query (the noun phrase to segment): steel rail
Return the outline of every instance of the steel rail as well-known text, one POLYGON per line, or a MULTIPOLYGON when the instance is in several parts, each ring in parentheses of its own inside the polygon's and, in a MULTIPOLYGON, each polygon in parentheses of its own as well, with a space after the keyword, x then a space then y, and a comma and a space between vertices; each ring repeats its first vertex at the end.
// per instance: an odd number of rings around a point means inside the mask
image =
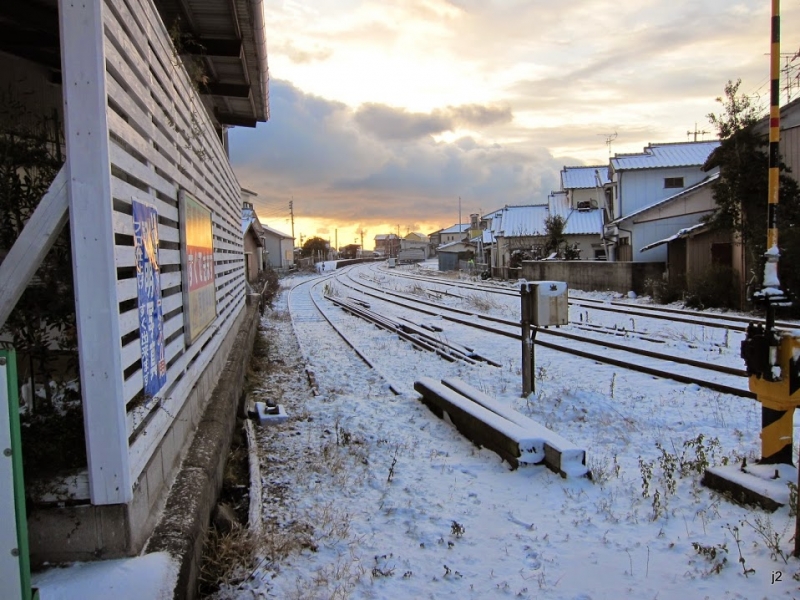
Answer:
MULTIPOLYGON (((368 357, 360 351, 357 347, 333 322, 325 313, 321 308, 309 289, 309 297, 315 308, 323 318, 334 331, 356 354, 366 365, 381 375, 388 385, 391 392, 395 395, 401 395, 400 391, 396 389, 389 379, 383 375, 382 371, 376 367, 368 357)), ((311 284, 311 289, 336 276, 334 271, 330 276, 325 277, 323 281, 317 280, 313 280, 306 282, 302 282, 291 288, 289 294, 289 298, 296 289, 305 284, 311 284)), ((291 306, 290 302, 286 303, 291 306)), ((296 338, 297 333, 295 329, 296 338)))
MULTIPOLYGON (((446 320, 470 327, 481 329, 491 333, 521 340, 521 334, 501 330, 464 319, 444 314, 440 311, 447 311, 509 326, 519 328, 520 324, 504 319, 473 313, 460 309, 448 307, 395 292, 381 290, 381 295, 369 291, 357 290, 369 296, 422 313, 440 317, 446 320), (408 302, 415 304, 438 308, 439 312, 409 305, 408 302), (385 297, 386 294, 407 300, 403 302, 385 297)), ((747 398, 756 398, 750 391, 710 381, 701 380, 670 371, 666 371, 627 361, 620 360, 554 344, 537 338, 534 343, 558 351, 569 353, 596 361, 686 383, 694 383, 702 387, 747 398)), ((691 366, 704 370, 737 376, 747 375, 743 370, 721 365, 714 365, 682 357, 676 357, 641 349, 634 349, 621 344, 588 338, 552 329, 538 329, 539 333, 570 339, 575 341, 645 356, 666 362, 691 366)), ((340 280, 339 282, 352 289, 358 289, 340 280)), ((360 284, 368 289, 375 289, 360 284)))
MULTIPOLYGON (((609 302, 588 298, 573 298, 568 301, 571 305, 628 315, 640 316, 649 318, 674 321, 742 332, 746 331, 746 324, 759 320, 756 316, 750 317, 738 315, 726 315, 720 314, 708 315, 702 312, 676 308, 639 305, 634 306, 625 302, 613 300, 609 302)), ((517 296, 517 292, 499 287, 482 285, 475 282, 453 281, 446 284, 456 287, 506 295, 517 296)), ((443 284, 442 280, 434 277, 401 272, 397 273, 388 273, 388 275, 397 278, 413 279, 435 283, 443 284)), ((788 321, 776 321, 776 325, 782 330, 800 329, 800 323, 788 321)))

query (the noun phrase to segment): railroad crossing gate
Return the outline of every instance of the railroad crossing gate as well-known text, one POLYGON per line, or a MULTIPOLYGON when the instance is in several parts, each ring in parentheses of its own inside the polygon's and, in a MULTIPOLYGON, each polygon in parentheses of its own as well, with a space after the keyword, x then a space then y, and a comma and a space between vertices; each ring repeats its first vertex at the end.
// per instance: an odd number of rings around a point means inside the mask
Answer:
MULTIPOLYGON (((749 380, 749 389, 757 395, 757 399, 762 405, 762 430, 761 434, 762 446, 762 463, 779 463, 792 464, 793 412, 800 404, 800 331, 782 334, 777 345, 777 371, 753 373, 748 364, 749 380)), ((760 356, 767 356, 762 348, 756 348, 753 354, 760 356)), ((747 351, 743 341, 743 354, 747 351)))
POLYGON ((29 600, 38 598, 38 593, 30 589, 30 572, 24 490, 22 470, 21 441, 19 419, 19 404, 17 388, 15 354, 13 350, 0 350, 0 453, 0 519, 4 525, 0 529, 0 578, 5 598, 29 600))

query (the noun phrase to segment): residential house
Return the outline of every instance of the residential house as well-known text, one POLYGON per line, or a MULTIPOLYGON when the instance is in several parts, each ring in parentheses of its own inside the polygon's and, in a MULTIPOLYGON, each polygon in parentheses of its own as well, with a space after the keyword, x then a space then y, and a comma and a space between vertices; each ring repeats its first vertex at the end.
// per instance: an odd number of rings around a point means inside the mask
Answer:
POLYGON ((399 236, 393 233, 388 234, 377 234, 374 238, 374 251, 378 256, 392 257, 396 257, 399 251, 400 245, 400 240, 399 236))
POLYGON ((652 144, 646 147, 642 153, 615 155, 610 161, 609 169, 608 198, 611 220, 605 225, 604 238, 610 260, 662 262, 666 260, 666 249, 657 248, 647 256, 642 255, 641 248, 672 234, 678 229, 697 224, 706 212, 700 207, 696 207, 694 201, 703 202, 702 193, 710 193, 710 188, 695 187, 708 179, 710 174, 703 171, 702 167, 710 154, 719 144, 718 140, 698 142, 652 144), (685 205, 688 212, 684 215, 673 215, 670 221, 651 219, 652 213, 642 215, 642 210, 659 205, 662 201, 673 199, 682 202, 681 198, 691 198, 694 202, 685 205))
MULTIPOLYGON (((790 170, 790 175, 800 182, 800 97, 780 108, 780 133, 779 150, 782 160, 790 170)), ((755 131, 765 136, 769 135, 769 118, 765 117, 755 126, 755 131)))
MULTIPOLYGON (((692 274, 701 274, 712 264, 731 266, 739 276, 740 291, 739 304, 743 306, 746 301, 751 269, 746 263, 746 257, 742 244, 731 234, 711 230, 703 224, 681 227, 679 223, 672 223, 672 228, 663 230, 664 237, 642 248, 642 252, 649 255, 653 249, 660 248, 666 255, 668 278, 671 285, 686 288, 686 278, 692 274)), ((800 179, 800 98, 781 107, 781 131, 779 148, 783 162, 790 168, 789 175, 800 179)), ((716 207, 713 201, 713 184, 718 178, 718 173, 709 177, 710 186, 703 191, 704 198, 694 200, 694 209, 705 209, 706 215, 716 207)), ((765 136, 769 134, 769 120, 766 116, 755 127, 755 131, 765 136)), ((664 211, 676 208, 665 205, 664 211)), ((685 206, 682 211, 690 212, 685 206)), ((766 196, 760 201, 767 202, 766 196)))
POLYGON ((561 191, 566 193, 569 204, 572 208, 583 210, 602 209, 606 211, 606 221, 612 220, 612 205, 610 196, 611 190, 605 186, 611 182, 608 177, 609 165, 594 165, 592 166, 564 166, 560 174, 561 191))
POLYGON ((247 282, 253 284, 258 280, 259 274, 264 270, 264 256, 263 229, 258 221, 257 217, 254 219, 242 219, 243 240, 245 263, 245 271, 247 282))
POLYGON ((443 244, 438 249, 438 267, 439 271, 449 271, 462 269, 464 263, 475 257, 476 245, 470 241, 464 240, 459 240, 443 244))
POLYGON ((417 232, 410 232, 405 237, 400 240, 400 250, 422 250, 426 259, 430 257, 431 253, 431 244, 428 236, 423 233, 417 232))
POLYGON ((456 241, 461 241, 469 237, 470 224, 467 223, 463 224, 456 224, 450 227, 441 229, 434 232, 429 235, 432 249, 434 253, 438 251, 438 247, 456 241))
POLYGON ((263 239, 266 263, 275 269, 279 269, 283 270, 290 269, 294 266, 294 252, 293 254, 294 241, 291 235, 279 231, 268 226, 263 226, 263 239))
POLYGON ((582 259, 596 259, 598 251, 602 251, 600 244, 603 225, 603 211, 598 208, 574 208, 566 192, 555 192, 548 197, 548 203, 522 206, 508 206, 484 215, 482 220, 487 223, 487 230, 491 236, 482 235, 481 242, 490 244, 492 249, 491 266, 495 268, 517 267, 522 260, 546 258, 544 249, 547 235, 546 220, 552 216, 561 216, 565 221, 564 233, 566 244, 582 259))
POLYGON ((242 212, 242 227, 245 261, 245 269, 246 277, 249 283, 254 283, 265 267, 264 229, 255 211, 252 200, 258 195, 251 191, 242 188, 243 207, 242 212))
MULTIPOLYGON (((255 335, 258 313, 247 306, 240 187, 227 156, 227 129, 231 126, 253 126, 268 119, 268 75, 263 2, 208 0, 201 3, 160 0, 85 0, 78 3, 47 1, 0 3, 0 89, 25 108, 18 121, 51 124, 67 143, 52 148, 65 162, 0 267, 0 327, 4 324, 45 253, 68 219, 71 233, 83 431, 69 435, 77 439, 85 432, 87 463, 69 478, 79 485, 65 486, 55 479, 47 490, 60 489, 58 505, 28 489, 30 555, 33 563, 74 561, 139 554, 169 503, 175 522, 184 518, 197 525, 186 538, 161 521, 166 535, 148 549, 165 551, 168 538, 177 540, 189 555, 197 555, 217 492, 226 452, 212 452, 192 465, 193 474, 181 469, 196 433, 210 448, 225 448, 233 427, 244 370, 225 368, 230 355, 245 352, 255 335), (184 35, 200 41, 200 54, 179 56, 170 32, 179 24, 184 35), (173 485, 191 499, 195 514, 179 516, 173 485), (202 420, 208 405, 220 408, 214 437, 202 420), (213 392, 224 368, 231 389, 223 395, 213 392), (198 69, 183 67, 187 57, 198 69)), ((191 587, 191 575, 182 572, 181 580, 191 587)), ((15 520, 3 514, 5 526, 15 520)))

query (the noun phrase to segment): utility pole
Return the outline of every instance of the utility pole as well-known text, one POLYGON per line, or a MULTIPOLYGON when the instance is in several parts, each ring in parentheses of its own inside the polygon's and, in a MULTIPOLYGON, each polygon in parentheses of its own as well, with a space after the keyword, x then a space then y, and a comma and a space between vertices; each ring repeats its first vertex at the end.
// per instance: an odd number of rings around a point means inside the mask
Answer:
MULTIPOLYGON (((294 249, 295 245, 294 217, 293 210, 293 195, 289 204, 291 220, 292 238, 292 242, 293 246, 292 251, 292 265, 296 264, 295 263, 294 249)), ((302 239, 301 241, 301 247, 302 245, 302 239)))
POLYGON ((462 221, 461 202, 461 198, 459 195, 458 200, 459 200, 458 209, 458 231, 459 235, 462 233, 461 228, 462 221))

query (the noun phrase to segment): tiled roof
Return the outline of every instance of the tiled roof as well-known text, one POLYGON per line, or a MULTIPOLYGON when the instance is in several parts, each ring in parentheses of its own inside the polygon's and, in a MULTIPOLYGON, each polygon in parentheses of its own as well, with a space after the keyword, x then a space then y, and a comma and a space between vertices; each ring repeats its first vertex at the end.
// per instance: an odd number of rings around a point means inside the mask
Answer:
POLYGON ((691 166, 702 166, 712 151, 720 145, 720 141, 704 141, 698 142, 674 143, 650 145, 644 149, 644 153, 628 154, 617 154, 611 160, 612 167, 617 171, 622 170, 691 166))
POLYGON ((561 172, 561 180, 562 190, 594 188, 598 187, 597 176, 599 174, 600 186, 608 182, 608 165, 599 165, 597 166, 565 166, 561 172))

